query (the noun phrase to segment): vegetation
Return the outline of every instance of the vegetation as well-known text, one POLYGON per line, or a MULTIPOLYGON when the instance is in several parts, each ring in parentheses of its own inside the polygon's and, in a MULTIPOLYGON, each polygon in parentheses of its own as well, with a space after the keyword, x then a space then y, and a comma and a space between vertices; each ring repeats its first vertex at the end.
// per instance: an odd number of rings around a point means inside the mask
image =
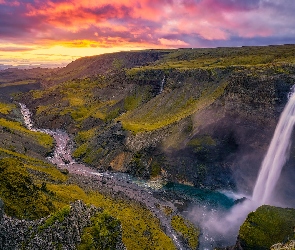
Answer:
MULTIPOLYGON (((7 87, 12 89, 16 85, 23 89, 40 81, 45 88, 18 96, 36 111, 36 123, 47 126, 49 120, 56 126, 67 130, 75 136, 76 147, 73 155, 88 164, 108 168, 115 157, 122 155, 122 163, 126 158, 128 170, 135 175, 144 176, 148 171, 151 177, 164 176, 171 179, 218 188, 215 180, 231 179, 231 175, 227 172, 235 167, 230 156, 238 147, 233 130, 235 125, 227 124, 228 118, 236 119, 238 125, 251 127, 240 132, 249 146, 240 149, 250 153, 265 146, 262 142, 256 143, 267 134, 249 142, 247 137, 263 130, 266 124, 275 123, 286 93, 294 82, 295 45, 283 46, 201 49, 156 50, 135 52, 124 52, 79 59, 62 69, 49 71, 47 75, 42 75, 43 70, 29 71, 16 71, 14 79, 0 79, 1 94, 7 87), (165 161, 160 158, 163 153, 170 156, 165 161), (167 139, 165 147, 160 147, 163 138, 167 139), (214 119, 220 119, 220 123, 210 121, 214 119), (23 79, 19 76, 27 74, 23 79), (261 121, 264 125, 257 125, 261 121), (158 153, 149 153, 154 150, 158 153)), ((105 213, 98 213, 92 220, 92 224, 84 231, 80 248, 84 249, 103 248, 98 242, 105 242, 112 249, 117 227, 122 226, 122 239, 128 249, 174 249, 173 243, 162 231, 158 220, 146 209, 136 203, 119 199, 115 199, 101 193, 82 189, 77 183, 45 161, 44 156, 52 150, 53 142, 51 136, 27 130, 19 121, 15 105, 0 102, 0 196, 4 201, 7 214, 20 218, 33 219, 51 215, 40 230, 44 229, 56 221, 62 221, 69 211, 69 203, 78 199, 104 209, 105 213)), ((246 249, 267 249, 274 243, 287 241, 294 238, 294 211, 290 209, 281 210, 277 208, 264 206, 249 215, 240 232, 241 245, 246 249)), ((199 231, 190 223, 179 216, 173 216, 171 222, 173 227, 186 241, 191 248, 197 248, 199 231)), ((175 213, 168 208, 162 208, 168 218, 175 213)))
POLYGON ((183 237, 188 244, 191 249, 196 249, 198 245, 198 238, 200 233, 199 231, 192 223, 178 215, 176 215, 172 217, 171 224, 174 229, 183 237))
POLYGON ((77 199, 81 199, 88 204, 92 204, 103 209, 108 214, 117 219, 121 222, 123 232, 122 239, 125 245, 129 249, 175 249, 175 248, 170 238, 168 238, 160 228, 159 221, 154 217, 150 211, 133 202, 110 198, 97 192, 91 192, 87 193, 82 189, 75 185, 66 185, 48 184, 47 186, 50 191, 54 192, 57 198, 53 203, 58 207, 61 208, 65 205, 77 199))
POLYGON ((295 210, 293 209, 273 207, 264 205, 258 208, 255 212, 251 212, 248 216, 246 220, 241 227, 239 233, 239 238, 241 242, 243 249, 260 250, 269 249, 273 245, 279 242, 285 242, 292 239, 295 239, 294 231, 295 221, 295 210))
MULTIPOLYGON (((176 89, 164 96, 158 96, 140 107, 140 112, 136 109, 132 112, 128 112, 120 117, 120 119, 125 129, 137 133, 139 132, 155 130, 169 125, 187 117, 198 111, 199 111, 207 107, 215 101, 223 92, 228 83, 214 85, 208 84, 206 87, 202 86, 202 92, 200 86, 196 86, 192 91, 187 91, 176 89)), ((189 85, 185 87, 193 87, 189 85)))
POLYGON ((48 192, 46 188, 45 188, 33 181, 33 179, 28 172, 27 169, 22 162, 14 158, 5 158, 0 160, 0 176, 1 180, 0 187, 0 196, 3 200, 5 204, 5 211, 8 215, 20 218, 36 219, 50 214, 54 209, 51 199, 52 194, 48 192))
POLYGON ((10 121, 6 119, 2 118, 0 118, 0 128, 6 129, 6 131, 10 131, 10 133, 16 133, 21 135, 28 136, 30 140, 36 141, 38 144, 48 149, 49 151, 53 149, 53 145, 54 141, 52 137, 51 136, 44 133, 38 132, 34 132, 27 129, 22 126, 21 123, 14 121, 10 121))
POLYGON ((43 225, 38 228, 41 231, 51 226, 56 222, 54 221, 63 222, 65 218, 65 217, 69 215, 71 207, 70 206, 66 206, 56 212, 50 215, 50 217, 45 221, 43 225))
POLYGON ((129 74, 133 74, 136 72, 149 69, 169 69, 174 68, 181 69, 202 68, 206 69, 232 67, 239 66, 250 67, 267 65, 268 67, 274 65, 282 65, 290 63, 295 64, 294 54, 295 50, 294 45, 286 45, 284 46, 246 47, 236 48, 195 49, 181 49, 170 51, 154 64, 138 68, 133 68, 129 70, 129 74))
POLYGON ((77 248, 83 250, 87 249, 92 250, 90 249, 107 250, 116 249, 116 246, 120 238, 121 230, 121 225, 119 220, 115 219, 103 211, 102 213, 98 213, 91 218, 92 225, 88 227, 83 230, 83 234, 81 238, 81 243, 77 248))
POLYGON ((5 115, 9 114, 15 107, 15 106, 14 104, 2 103, 0 101, 0 113, 1 113, 5 115))

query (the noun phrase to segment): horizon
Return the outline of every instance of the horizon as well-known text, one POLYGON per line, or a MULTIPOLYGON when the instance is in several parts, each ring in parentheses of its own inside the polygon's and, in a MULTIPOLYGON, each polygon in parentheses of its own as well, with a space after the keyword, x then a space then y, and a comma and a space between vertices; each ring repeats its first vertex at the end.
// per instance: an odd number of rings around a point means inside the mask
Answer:
MULTIPOLYGON (((86 57, 93 57, 102 55, 107 54, 117 53, 124 52, 131 52, 129 53, 135 52, 149 50, 160 50, 162 49, 150 48, 146 48, 148 49, 135 50, 137 49, 131 50, 125 50, 119 51, 107 52, 99 54, 93 54, 95 55, 77 57, 77 58, 73 60, 68 62, 58 63, 34 63, 28 64, 30 63, 16 65, 8 64, 1 64, 0 62, 0 72, 1 70, 14 69, 27 69, 44 68, 53 69, 58 68, 62 68, 66 67, 72 62, 81 58, 86 57)), ((233 48, 254 47, 261 47, 282 46, 295 46, 295 42, 294 44, 274 44, 264 45, 236 46, 226 47, 228 46, 220 47, 212 47, 192 48, 173 48, 170 49, 168 48, 162 50, 171 50, 192 49, 197 49, 195 50, 202 49, 212 49, 233 48)))
POLYGON ((55 0, 38 1, 34 0, 0 0, 0 65, 6 65, 14 67, 22 67, 59 65, 63 67, 69 63, 81 57, 124 51, 151 49, 204 48, 256 46, 295 44, 295 18, 293 14, 295 10, 295 6, 293 0, 283 0, 279 2, 272 0, 254 0, 248 1, 226 0, 170 0, 162 1, 156 0, 150 1, 144 0, 116 1, 118 0, 101 1, 55 0))

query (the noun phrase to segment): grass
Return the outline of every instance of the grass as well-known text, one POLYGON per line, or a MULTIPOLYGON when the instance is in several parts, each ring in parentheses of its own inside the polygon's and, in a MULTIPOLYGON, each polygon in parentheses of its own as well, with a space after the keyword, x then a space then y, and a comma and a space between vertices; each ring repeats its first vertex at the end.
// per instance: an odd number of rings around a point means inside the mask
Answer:
POLYGON ((199 243, 198 240, 200 232, 199 231, 194 225, 187 220, 178 215, 176 215, 172 217, 171 224, 174 229, 175 230, 186 240, 191 249, 195 249, 197 248, 199 243))
POLYGON ((218 85, 213 85, 203 89, 199 96, 192 96, 192 92, 181 93, 177 89, 169 94, 165 96, 160 95, 154 98, 150 101, 144 105, 140 107, 140 111, 136 109, 123 115, 119 118, 123 125, 124 129, 132 131, 135 133, 154 130, 161 128, 185 118, 191 115, 196 112, 201 110, 213 103, 224 91, 224 90, 227 85, 227 81, 218 85))
POLYGON ((273 207, 264 205, 258 208, 255 212, 251 212, 248 216, 246 220, 240 228, 239 234, 239 238, 242 246, 245 250, 249 249, 261 250, 268 249, 274 244, 281 242, 285 242, 291 239, 295 239, 294 229, 295 223, 295 210, 293 209, 273 207))
POLYGON ((158 70, 179 69, 183 70, 196 68, 203 69, 234 67, 250 67, 257 66, 259 67, 264 66, 271 67, 275 65, 278 66, 286 64, 294 64, 295 60, 294 56, 295 50, 295 45, 286 45, 284 46, 271 46, 231 48, 187 49, 172 50, 159 60, 151 65, 140 67, 136 67, 128 70, 128 75, 134 75, 140 72, 148 70, 158 70))
POLYGON ((91 219, 92 224, 88 227, 84 228, 83 233, 81 238, 81 242, 78 246, 78 250, 91 249, 101 249, 99 250, 108 249, 116 249, 117 244, 120 239, 121 225, 120 221, 112 217, 108 214, 104 212, 99 212, 95 215, 91 219))
POLYGON ((17 107, 13 104, 3 103, 0 102, 0 113, 4 114, 5 115, 9 114, 12 110, 16 108, 17 107))
MULTIPOLYGON (((52 214, 42 227, 41 230, 52 224, 56 220, 61 220, 68 210, 64 210, 69 203, 79 199, 86 203, 91 204, 104 209, 106 213, 117 219, 122 223, 123 236, 123 241, 128 249, 174 249, 174 246, 170 238, 166 236, 160 227, 159 221, 152 215, 150 211, 133 202, 110 198, 97 192, 86 192, 78 186, 74 184, 65 184, 67 178, 56 169, 41 161, 21 154, 2 149, 2 152, 12 157, 1 158, 0 163, 0 176, 1 180, 0 187, 0 197, 5 202, 6 214, 20 218, 34 219, 43 217, 52 214), (59 182, 54 184, 52 180, 59 182), (33 174, 29 170, 34 170, 33 174)), ((5 156, 0 154, 0 158, 5 156)))
POLYGON ((31 131, 30 130, 23 127, 21 123, 14 121, 10 121, 6 119, 2 118, 0 118, 0 126, 7 129, 8 130, 12 132, 10 133, 16 133, 28 136, 37 143, 49 150, 53 148, 54 140, 51 136, 44 133, 39 132, 35 132, 31 131))
POLYGON ((71 207, 68 205, 69 206, 64 206, 63 208, 52 214, 50 216, 44 223, 43 225, 38 228, 38 230, 42 231, 43 230, 50 227, 51 226, 57 221, 61 223, 62 222, 64 221, 65 217, 69 215, 71 207))
POLYGON ((34 219, 42 217, 51 214, 49 213, 55 209, 51 201, 50 196, 47 192, 34 182, 33 178, 31 177, 23 163, 20 160, 12 158, 5 158, 0 160, 0 176, 1 180, 0 187, 0 196, 3 200, 5 204, 5 211, 8 215, 20 218, 34 219))
POLYGON ((2 84, 0 84, 0 88, 6 87, 13 86, 25 85, 32 84, 36 83, 36 80, 20 80, 22 81, 18 81, 2 84))
POLYGON ((104 209, 104 211, 121 222, 123 233, 122 238, 124 243, 128 249, 175 249, 175 248, 170 238, 166 236, 160 228, 159 221, 152 215, 150 211, 133 202, 116 199, 116 200, 105 196, 97 192, 86 193, 83 189, 75 185, 63 185, 49 184, 48 189, 55 193, 56 197, 58 197, 57 201, 52 203, 61 208, 61 207, 77 199, 81 199, 86 203, 95 205, 104 209))

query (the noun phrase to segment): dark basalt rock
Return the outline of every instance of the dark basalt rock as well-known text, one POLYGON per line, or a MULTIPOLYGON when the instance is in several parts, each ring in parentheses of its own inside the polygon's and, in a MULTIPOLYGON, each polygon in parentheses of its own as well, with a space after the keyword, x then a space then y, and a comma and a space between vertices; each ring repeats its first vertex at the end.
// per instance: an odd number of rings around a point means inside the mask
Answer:
MULTIPOLYGON (((58 212, 58 213, 42 219, 33 221, 20 220, 15 218, 9 217, 4 214, 0 223, 0 250, 17 249, 77 249, 77 247, 81 242, 81 237, 83 233, 83 228, 91 226, 91 217, 100 212, 102 212, 102 209, 92 206, 86 206, 83 202, 79 200, 73 203, 72 203, 69 210, 65 209, 58 212)), ((124 250, 125 248, 121 238, 122 235, 120 231, 117 238, 116 249, 124 250)), ((0 199, 0 212, 1 210, 1 203, 3 207, 3 203, 0 199)))
POLYGON ((4 212, 4 203, 0 198, 0 222, 2 220, 4 212))

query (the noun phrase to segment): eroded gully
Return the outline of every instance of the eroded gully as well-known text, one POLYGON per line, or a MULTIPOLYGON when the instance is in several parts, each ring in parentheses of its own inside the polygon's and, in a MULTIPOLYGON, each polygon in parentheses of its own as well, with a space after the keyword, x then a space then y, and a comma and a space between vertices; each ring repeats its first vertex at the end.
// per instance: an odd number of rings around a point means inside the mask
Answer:
POLYGON ((71 157, 72 146, 72 142, 69 136, 66 132, 59 130, 54 131, 47 129, 38 129, 34 127, 31 117, 31 113, 27 107, 23 104, 20 104, 21 110, 26 127, 32 131, 46 133, 54 137, 56 143, 53 156, 47 159, 61 169, 67 169, 72 174, 81 175, 85 177, 91 178, 92 182, 94 182, 97 187, 109 190, 113 194, 117 194, 122 193, 129 198, 137 201, 146 206, 160 221, 161 226, 165 232, 173 241, 177 249, 186 249, 179 239, 176 233, 172 228, 170 223, 170 219, 160 210, 158 205, 165 206, 169 206, 175 209, 174 205, 170 202, 166 200, 161 200, 154 197, 152 189, 147 189, 136 184, 131 181, 131 177, 125 174, 104 172, 102 173, 90 168, 83 164, 77 162, 71 157))

